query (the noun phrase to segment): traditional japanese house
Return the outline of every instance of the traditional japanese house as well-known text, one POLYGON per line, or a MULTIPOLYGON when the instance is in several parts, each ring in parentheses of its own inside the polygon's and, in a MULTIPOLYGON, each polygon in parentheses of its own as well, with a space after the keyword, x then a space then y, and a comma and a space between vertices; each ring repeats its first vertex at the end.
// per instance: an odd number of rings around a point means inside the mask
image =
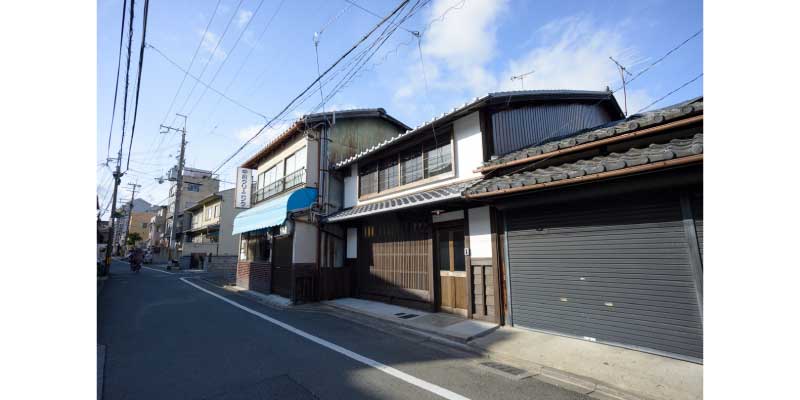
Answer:
POLYGON ((493 322, 501 322, 503 318, 499 226, 495 208, 489 202, 467 201, 461 193, 488 176, 479 169, 488 161, 527 147, 563 137, 574 132, 623 118, 622 111, 610 92, 558 90, 490 93, 355 155, 331 164, 335 176, 341 176, 342 206, 325 218, 324 230, 342 232, 346 242, 344 265, 353 269, 351 295, 435 311, 444 311, 493 322))

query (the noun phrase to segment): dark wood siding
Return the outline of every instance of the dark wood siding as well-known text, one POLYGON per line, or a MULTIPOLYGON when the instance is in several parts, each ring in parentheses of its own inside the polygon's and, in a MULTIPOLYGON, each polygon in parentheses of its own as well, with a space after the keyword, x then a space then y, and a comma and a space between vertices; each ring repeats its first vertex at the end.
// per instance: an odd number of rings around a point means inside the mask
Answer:
POLYGON ((291 298, 292 284, 292 244, 293 242, 292 237, 274 238, 273 251, 272 291, 284 297, 291 298))
POLYGON ((405 220, 393 214, 382 219, 372 219, 364 223, 361 228, 361 243, 359 243, 358 286, 361 293, 370 295, 426 302, 430 302, 431 244, 431 226, 429 222, 412 218, 405 220))
POLYGON ((612 118, 602 106, 597 104, 546 104, 509 109, 495 112, 492 116, 492 130, 494 150, 494 155, 503 155, 521 148, 540 144, 586 128, 593 127, 611 121, 612 118))
POLYGON ((513 323, 525 327, 566 334, 597 341, 651 350, 690 359, 703 359, 702 318, 690 257, 688 241, 682 220, 680 202, 677 198, 656 195, 652 197, 627 197, 601 202, 583 202, 507 212, 507 229, 510 294, 513 323))

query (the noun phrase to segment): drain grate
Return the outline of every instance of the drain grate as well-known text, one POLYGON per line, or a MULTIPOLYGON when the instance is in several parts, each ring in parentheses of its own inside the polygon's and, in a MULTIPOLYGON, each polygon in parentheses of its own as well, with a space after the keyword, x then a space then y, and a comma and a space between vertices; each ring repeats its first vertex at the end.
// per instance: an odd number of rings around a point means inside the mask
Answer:
POLYGON ((490 371, 514 380, 520 380, 532 376, 528 371, 505 364, 500 363, 496 362, 484 362, 479 364, 486 368, 490 371))
POLYGON ((413 318, 418 316, 418 314, 414 314, 399 312, 401 313, 395 313, 394 315, 401 319, 408 319, 413 318))

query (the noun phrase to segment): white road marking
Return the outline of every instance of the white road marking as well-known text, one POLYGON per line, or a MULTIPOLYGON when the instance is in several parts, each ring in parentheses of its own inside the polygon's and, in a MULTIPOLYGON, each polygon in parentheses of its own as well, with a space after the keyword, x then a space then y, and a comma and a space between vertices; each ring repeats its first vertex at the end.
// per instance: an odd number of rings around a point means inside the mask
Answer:
POLYGON ((150 270, 167 274, 174 274, 171 272, 163 271, 161 270, 149 267, 142 266, 142 268, 144 268, 150 270))
POLYGON ((397 378, 449 400, 469 400, 468 398, 460 395, 449 390, 410 375, 374 360, 351 351, 280 321, 238 303, 204 288, 187 280, 187 278, 180 278, 180 280, 200 290, 234 306, 302 337, 341 354, 393 376, 397 378))

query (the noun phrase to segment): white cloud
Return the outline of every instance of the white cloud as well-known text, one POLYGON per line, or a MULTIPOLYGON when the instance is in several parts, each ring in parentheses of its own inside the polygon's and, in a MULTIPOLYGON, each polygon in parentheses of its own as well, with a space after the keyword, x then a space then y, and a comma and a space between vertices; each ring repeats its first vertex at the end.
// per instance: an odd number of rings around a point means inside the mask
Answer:
POLYGON ((210 31, 206 31, 202 37, 201 48, 209 54, 213 51, 213 58, 217 60, 221 60, 225 59, 227 55, 225 51, 220 47, 218 47, 219 40, 219 36, 210 31))
MULTIPOLYGON (((497 44, 496 33, 497 26, 496 21, 507 8, 508 0, 437 0, 426 17, 427 21, 434 21, 423 35, 422 48, 424 67, 424 75, 420 59, 419 50, 414 45, 408 54, 410 62, 402 82, 395 91, 394 98, 397 107, 409 112, 418 112, 417 105, 407 100, 413 96, 425 95, 425 80, 427 80, 427 90, 435 102, 451 103, 493 90, 497 86, 496 79, 488 68, 489 62, 495 57, 497 44), (442 95, 448 100, 438 99, 442 95)), ((428 112, 439 113, 439 108, 428 112)))
POLYGON ((252 17, 253 15, 253 12, 246 10, 242 9, 244 10, 240 10, 236 18, 236 23, 239 28, 243 28, 252 17))
MULTIPOLYGON (((520 90, 522 81, 510 81, 510 77, 534 70, 534 73, 524 78, 524 89, 559 89, 604 90, 607 86, 614 90, 621 85, 619 70, 608 56, 612 56, 630 70, 634 70, 641 61, 637 56, 635 49, 625 45, 623 33, 611 29, 598 27, 589 17, 575 16, 552 21, 541 28, 535 33, 538 45, 519 58, 510 60, 499 78, 502 90, 520 90)), ((648 103, 650 98, 644 90, 628 91, 628 108, 631 112, 648 103)), ((622 106, 622 93, 618 92, 617 96, 622 106)))
MULTIPOLYGON (((619 72, 609 56, 613 57, 634 72, 644 60, 637 55, 637 50, 625 44, 623 29, 627 29, 625 24, 617 24, 612 28, 598 25, 592 18, 581 15, 558 19, 530 32, 530 38, 520 38, 523 46, 518 57, 506 60, 496 60, 499 53, 496 28, 507 7, 506 1, 475 0, 466 2, 462 8, 451 10, 441 22, 434 23, 423 38, 423 51, 430 101, 437 104, 436 109, 424 112, 437 114, 452 104, 459 104, 473 97, 496 91, 521 89, 520 80, 511 81, 509 77, 535 70, 533 74, 525 76, 524 89, 558 89, 603 90, 608 86, 616 90, 621 84, 619 72)), ((408 113, 420 113, 419 106, 408 100, 414 96, 424 95, 425 85, 417 52, 415 48, 403 79, 395 88, 394 97, 395 106, 408 113)), ((628 109, 631 114, 653 99, 645 89, 628 90, 628 109)), ((428 18, 435 18, 454 5, 461 4, 452 0, 437 0, 428 18)), ((621 90, 616 94, 621 106, 623 102, 621 90)))

